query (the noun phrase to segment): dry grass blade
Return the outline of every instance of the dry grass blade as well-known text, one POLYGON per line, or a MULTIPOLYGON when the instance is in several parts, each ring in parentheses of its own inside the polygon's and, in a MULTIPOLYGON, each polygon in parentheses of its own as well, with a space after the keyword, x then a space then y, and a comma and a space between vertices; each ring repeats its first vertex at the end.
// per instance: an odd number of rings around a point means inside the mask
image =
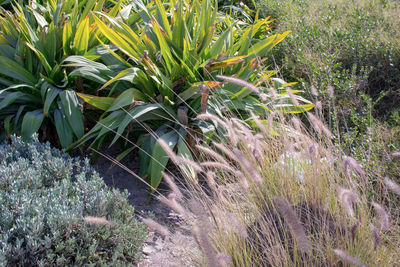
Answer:
POLYGON ((84 222, 88 224, 95 225, 100 225, 111 226, 109 227, 115 226, 115 223, 111 221, 109 221, 102 217, 96 217, 88 216, 84 218, 84 222))
POLYGON ((338 249, 333 249, 334 253, 340 258, 347 263, 350 264, 360 267, 366 267, 366 265, 362 263, 357 259, 349 255, 343 251, 338 249))
POLYGON ((300 251, 304 253, 309 253, 311 248, 311 244, 306 234, 304 229, 292 208, 289 203, 288 203, 280 197, 275 196, 273 199, 274 204, 280 214, 288 225, 292 232, 297 242, 297 246, 300 251))

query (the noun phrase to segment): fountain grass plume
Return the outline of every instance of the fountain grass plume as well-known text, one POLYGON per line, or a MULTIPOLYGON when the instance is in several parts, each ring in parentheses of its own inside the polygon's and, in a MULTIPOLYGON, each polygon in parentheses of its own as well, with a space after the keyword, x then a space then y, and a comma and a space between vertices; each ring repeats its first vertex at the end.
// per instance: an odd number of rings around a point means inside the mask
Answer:
POLYGON ((333 252, 340 258, 344 261, 349 264, 351 264, 358 267, 366 267, 366 265, 362 263, 362 262, 355 258, 349 255, 345 252, 339 249, 334 249, 333 252))
POLYGON ((358 203, 359 201, 357 194, 352 191, 348 189, 345 189, 339 186, 337 186, 338 194, 339 201, 340 201, 347 214, 352 217, 354 216, 353 204, 358 203))
POLYGON ((384 183, 387 188, 393 192, 398 195, 400 195, 400 185, 399 185, 395 182, 387 177, 384 178, 384 183))
POLYGON ((388 230, 390 227, 390 217, 389 215, 383 207, 379 204, 375 202, 372 203, 372 204, 379 218, 381 229, 386 230, 388 230))
POLYGON ((288 202, 280 197, 276 196, 272 198, 276 208, 283 218, 291 230, 297 242, 297 248, 302 252, 307 254, 310 253, 311 248, 311 244, 309 239, 306 235, 304 228, 301 224, 294 211, 288 202))
POLYGON ((115 223, 106 219, 103 217, 98 217, 88 216, 84 218, 84 222, 91 225, 101 225, 108 226, 112 227, 115 226, 115 223))
POLYGON ((158 223, 152 219, 148 218, 143 218, 142 221, 144 223, 151 229, 157 232, 163 236, 165 237, 170 235, 170 233, 168 229, 164 226, 158 223))

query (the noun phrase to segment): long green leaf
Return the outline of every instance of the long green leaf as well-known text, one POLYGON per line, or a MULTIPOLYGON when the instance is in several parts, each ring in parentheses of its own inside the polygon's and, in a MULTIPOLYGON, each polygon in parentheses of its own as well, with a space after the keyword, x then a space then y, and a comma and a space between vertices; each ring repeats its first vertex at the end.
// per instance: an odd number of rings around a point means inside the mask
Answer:
POLYGON ((69 90, 65 90, 60 93, 60 97, 63 108, 63 111, 69 124, 73 130, 73 131, 78 138, 79 138, 84 135, 84 128, 82 114, 79 108, 79 102, 74 91, 69 90))
POLYGON ((73 140, 73 131, 68 123, 67 119, 65 115, 62 111, 63 110, 56 109, 54 112, 54 117, 56 129, 59 139, 60 142, 62 147, 67 147, 72 144, 73 140))
POLYGON ((101 97, 90 95, 85 94, 81 93, 77 93, 77 95, 81 98, 87 103, 95 107, 104 111, 108 110, 114 101, 115 99, 111 97, 101 97))
POLYGON ((89 38, 89 17, 86 17, 78 26, 74 39, 74 45, 73 47, 75 51, 78 55, 84 55, 87 50, 88 46, 89 38))
POLYGON ((24 140, 30 140, 32 134, 37 132, 40 128, 45 117, 42 110, 34 110, 36 111, 27 112, 24 116, 21 127, 21 135, 24 140))
POLYGON ((0 73, 7 76, 17 79, 26 83, 30 85, 34 85, 37 81, 37 78, 32 74, 25 69, 20 65, 14 61, 7 57, 1 56, 0 57, 0 73))
MULTIPOLYGON (((156 142, 153 149, 152 153, 152 157, 150 173, 150 184, 153 188, 157 188, 161 182, 162 174, 169 160, 167 153, 166 153, 158 142, 156 142)), ((166 142, 171 149, 174 149, 178 141, 179 136, 176 131, 172 130, 165 134, 159 138, 166 142)))

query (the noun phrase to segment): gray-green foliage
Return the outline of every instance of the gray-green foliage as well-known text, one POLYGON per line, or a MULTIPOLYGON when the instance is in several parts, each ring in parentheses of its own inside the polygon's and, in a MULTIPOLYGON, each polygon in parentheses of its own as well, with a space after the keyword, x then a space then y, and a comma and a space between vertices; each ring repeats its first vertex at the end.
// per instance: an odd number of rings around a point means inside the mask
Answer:
POLYGON ((140 256, 140 248, 145 236, 145 227, 133 217, 134 208, 127 203, 127 192, 121 193, 117 190, 109 190, 97 173, 89 166, 88 161, 82 161, 77 158, 73 159, 63 152, 53 148, 48 144, 41 144, 35 137, 32 143, 25 143, 19 138, 12 138, 12 145, 6 144, 0 145, 0 266, 75 266, 124 265, 136 261, 140 256), (86 224, 83 219, 87 216, 105 217, 109 221, 115 222, 115 226, 91 225, 86 224))

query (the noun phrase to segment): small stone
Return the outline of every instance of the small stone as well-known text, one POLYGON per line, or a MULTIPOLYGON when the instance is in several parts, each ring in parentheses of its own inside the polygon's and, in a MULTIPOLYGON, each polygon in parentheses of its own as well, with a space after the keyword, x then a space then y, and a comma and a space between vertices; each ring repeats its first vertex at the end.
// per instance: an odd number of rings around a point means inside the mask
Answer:
POLYGON ((148 255, 155 252, 155 251, 154 247, 150 246, 145 246, 143 249, 143 253, 147 255, 148 255))

